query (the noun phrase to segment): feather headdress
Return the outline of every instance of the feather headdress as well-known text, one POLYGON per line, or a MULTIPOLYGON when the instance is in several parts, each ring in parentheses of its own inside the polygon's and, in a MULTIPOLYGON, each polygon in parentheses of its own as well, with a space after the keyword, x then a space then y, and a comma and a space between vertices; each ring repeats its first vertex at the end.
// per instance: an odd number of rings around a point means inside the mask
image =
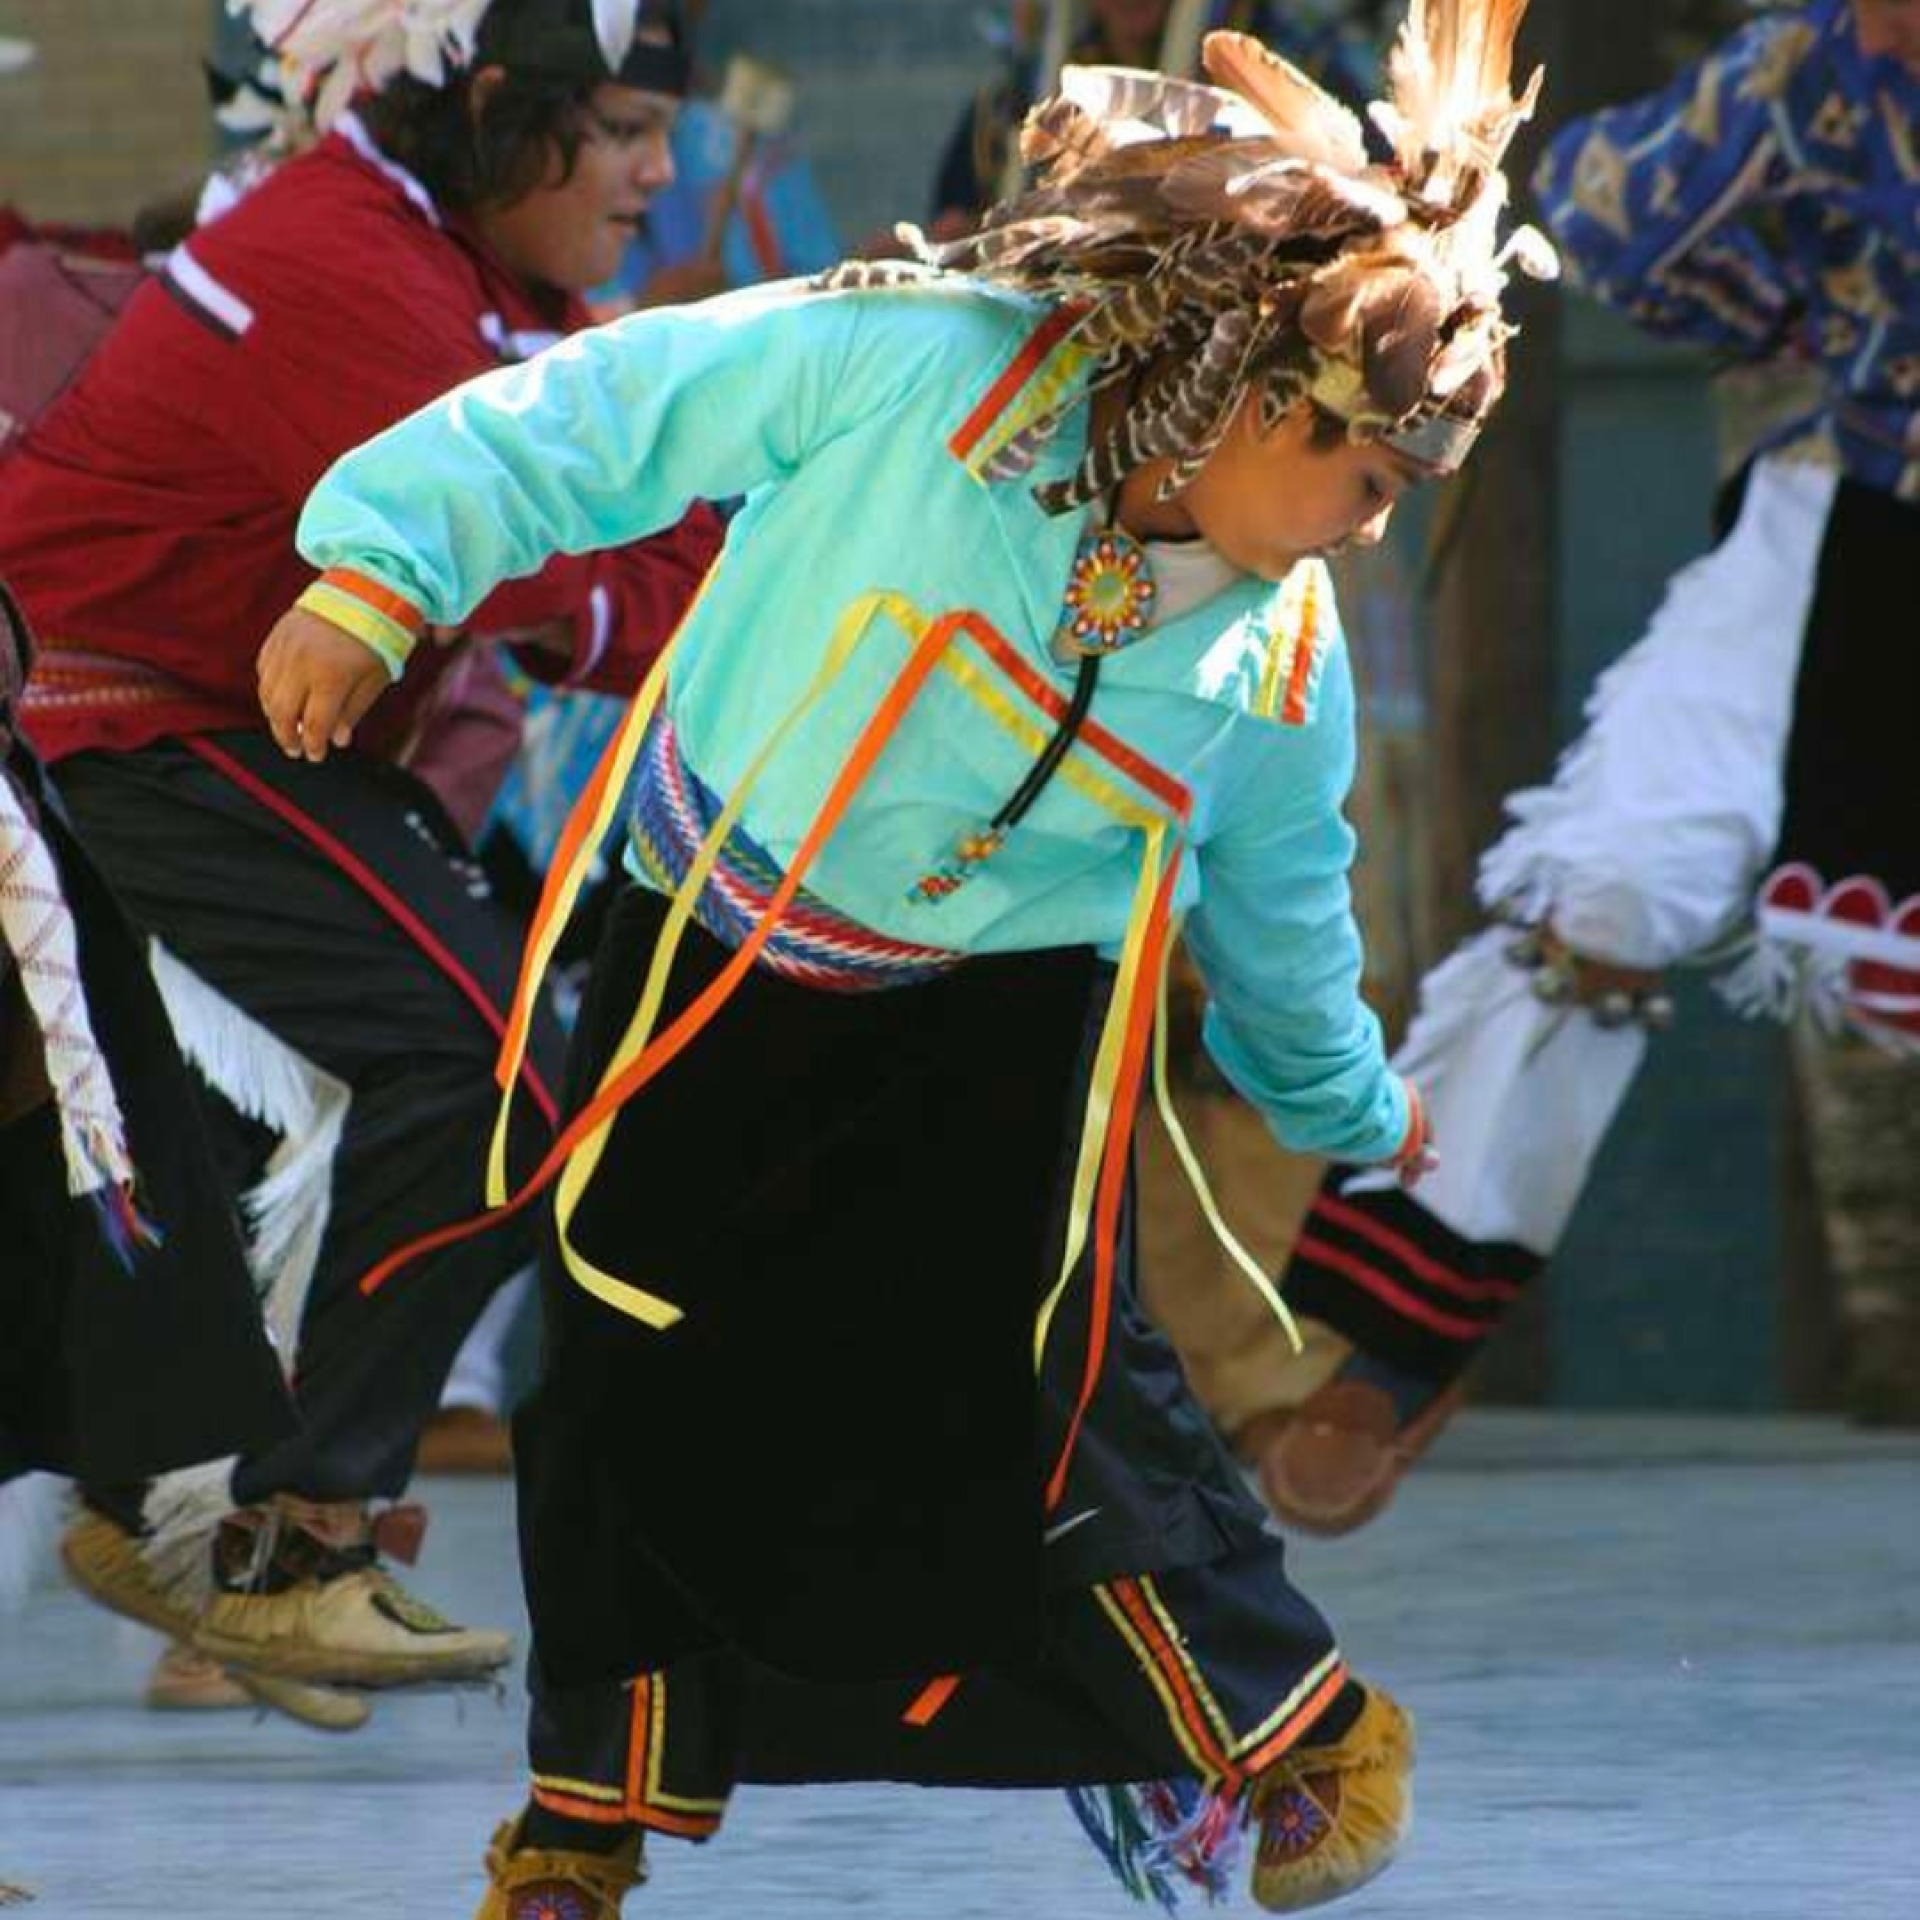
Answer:
POLYGON ((666 57, 641 46, 641 24, 649 0, 573 0, 540 6, 500 0, 227 0, 229 13, 248 16, 254 32, 279 64, 287 97, 308 103, 314 121, 323 132, 357 92, 376 91, 403 73, 435 88, 495 50, 489 44, 502 15, 524 16, 517 39, 509 29, 502 44, 540 64, 558 62, 585 80, 616 77, 668 91, 685 91, 678 46, 666 57))
POLYGON ((310 101, 313 119, 324 131, 358 91, 378 89, 403 73, 438 87, 472 60, 479 28, 491 0, 228 0, 228 12, 248 17, 254 33, 280 64, 288 97, 310 101))
MULTIPOLYGON (((1209 33, 1202 52, 1209 85, 1113 68, 1067 68, 1057 93, 1034 108, 1022 132, 1022 155, 1035 172, 1031 188, 995 206, 978 233, 942 247, 919 246, 922 263, 1069 299, 1086 307, 1076 334, 1102 355, 1098 383, 1126 382, 1131 399, 1115 429, 1092 446, 1074 477, 1041 490, 1042 503, 1060 512, 1099 496, 1149 459, 1173 459, 1164 492, 1178 492, 1205 461, 1250 392, 1271 420, 1304 397, 1345 421, 1352 438, 1384 440, 1435 469, 1456 466, 1501 389, 1509 327, 1500 310, 1510 265, 1543 277, 1556 270, 1551 247, 1529 228, 1501 241, 1497 229, 1508 196, 1501 165, 1516 130, 1534 108, 1540 74, 1515 97, 1510 86, 1514 39, 1528 0, 1413 0, 1389 66, 1389 97, 1370 113, 1383 155, 1374 157, 1363 122, 1298 70, 1243 33, 1209 33)), ((1040 421, 1000 456, 997 475, 1025 470, 1059 420, 1040 421)))

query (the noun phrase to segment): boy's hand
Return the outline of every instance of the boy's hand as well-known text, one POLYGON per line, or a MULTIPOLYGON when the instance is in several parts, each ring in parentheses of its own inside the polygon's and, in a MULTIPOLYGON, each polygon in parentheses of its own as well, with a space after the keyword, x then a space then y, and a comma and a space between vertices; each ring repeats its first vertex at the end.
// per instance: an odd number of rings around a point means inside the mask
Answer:
POLYGON ((288 756, 320 763, 331 749, 349 746, 355 726, 390 683, 387 667, 371 648, 320 615, 295 607, 277 622, 257 658, 261 704, 276 742, 288 756))
POLYGON ((1403 1189, 1411 1190, 1428 1174, 1436 1170, 1440 1164, 1424 1100, 1411 1081, 1404 1081, 1410 1108, 1410 1119, 1408 1137, 1390 1164, 1403 1189))
POLYGON ((1427 1175, 1437 1171, 1441 1159, 1431 1144, 1424 1144, 1411 1156, 1403 1158, 1396 1163, 1396 1176, 1402 1189, 1411 1190, 1427 1175))

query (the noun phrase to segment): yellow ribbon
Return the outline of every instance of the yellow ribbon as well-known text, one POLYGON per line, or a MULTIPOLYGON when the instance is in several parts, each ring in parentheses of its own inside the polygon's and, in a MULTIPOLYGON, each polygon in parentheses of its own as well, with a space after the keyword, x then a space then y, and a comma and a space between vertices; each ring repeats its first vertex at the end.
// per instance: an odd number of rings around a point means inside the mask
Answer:
MULTIPOLYGON (((931 624, 899 595, 881 592, 855 600, 837 624, 819 668, 799 699, 768 735, 711 826, 670 903, 636 1010, 600 1080, 601 1089, 621 1075, 643 1052, 654 1034, 676 953, 703 890, 759 779, 790 735, 844 671, 880 614, 885 613, 917 643, 931 624)), ((684 1317, 681 1309, 602 1270, 571 1244, 571 1223, 604 1154, 615 1116, 611 1115, 582 1140, 561 1175, 555 1198, 560 1255, 568 1273, 589 1293, 646 1324, 664 1330, 684 1317)))
POLYGON ((1177 1115, 1168 1081, 1166 1037, 1168 1025, 1167 988, 1171 968, 1162 966, 1153 1043, 1153 1078, 1156 1105, 1177 1159, 1210 1228, 1218 1242, 1278 1320, 1296 1355, 1305 1349, 1295 1321, 1268 1275, 1229 1227, 1215 1200, 1200 1162, 1177 1115))
POLYGON ((513 1099, 531 1027, 531 1007, 574 910, 597 851, 603 845, 622 802, 638 750, 666 689, 670 663, 706 589, 704 581, 671 639, 654 662, 630 704, 604 762, 608 774, 588 830, 579 841, 563 874, 551 913, 535 920, 509 1024, 509 1038, 495 1070, 502 1095, 489 1148, 486 1178, 487 1207, 498 1208, 508 1200, 507 1146, 513 1099))
POLYGON ((1158 820, 1146 830, 1140 871, 1125 931, 1115 983, 1096 1052, 1069 1204, 1066 1236, 1059 1272, 1037 1315, 1034 1351, 1036 1374, 1041 1368, 1053 1319, 1087 1243, 1096 1186, 1110 1122, 1130 1013, 1140 986, 1142 970, 1153 962, 1146 950, 1153 903, 1167 857, 1168 824, 1158 820))
MULTIPOLYGON (((1154 903, 1170 852, 1170 822, 1133 815, 1143 834, 1142 861, 1125 929, 1114 988, 1098 1042, 1078 1148, 1059 1272, 1036 1317, 1034 1359, 1038 1372, 1054 1318, 1088 1242, 1095 1197, 1133 1007, 1143 989, 1157 994, 1153 1062, 1155 1097, 1174 1149, 1212 1231, 1299 1347, 1293 1320, 1265 1273, 1227 1227, 1173 1107, 1166 1076, 1166 945, 1156 954, 1147 950, 1154 903)), ((600 1080, 602 1090, 636 1062, 653 1038, 677 953, 695 907, 749 799, 772 760, 849 665, 878 618, 885 615, 918 645, 931 622, 899 594, 878 591, 856 600, 840 619, 813 679, 761 745, 707 832, 669 905, 637 1006, 600 1080)), ((655 663, 631 704, 606 759, 607 775, 589 824, 561 876, 552 911, 535 929, 516 1004, 532 1003, 593 862, 621 805, 639 747, 664 695, 677 636, 655 663)), ((571 1224, 603 1158, 616 1115, 610 1115, 583 1139, 561 1173, 555 1197, 561 1259, 571 1278, 604 1303, 660 1331, 685 1317, 674 1304, 601 1269, 571 1243, 571 1224)), ((500 1060, 499 1077, 504 1092, 488 1156, 488 1202, 497 1208, 507 1200, 506 1144, 513 1092, 524 1057, 528 1022, 522 1018, 500 1060)), ((1096 797, 1112 805, 1112 789, 1096 797)))

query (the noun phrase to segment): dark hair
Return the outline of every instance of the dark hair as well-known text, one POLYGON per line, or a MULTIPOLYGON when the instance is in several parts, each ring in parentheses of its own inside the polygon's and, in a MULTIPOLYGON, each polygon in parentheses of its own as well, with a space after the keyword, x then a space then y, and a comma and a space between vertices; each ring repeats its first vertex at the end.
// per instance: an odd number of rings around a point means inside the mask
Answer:
POLYGON ((1326 452, 1348 443, 1351 437, 1348 422, 1316 401, 1310 401, 1311 415, 1309 433, 1309 446, 1315 452, 1326 452))
POLYGON ((472 75, 438 88, 403 74, 357 108, 381 153, 417 177, 438 203, 458 211, 514 201, 545 183, 551 156, 557 151, 562 163, 561 183, 571 176, 584 135, 583 110, 593 86, 580 81, 506 71, 476 117, 470 109, 472 75))
POLYGON ((143 259, 166 253, 191 236, 197 226, 198 210, 204 182, 195 180, 181 183, 142 203, 132 215, 130 237, 135 253, 143 259))

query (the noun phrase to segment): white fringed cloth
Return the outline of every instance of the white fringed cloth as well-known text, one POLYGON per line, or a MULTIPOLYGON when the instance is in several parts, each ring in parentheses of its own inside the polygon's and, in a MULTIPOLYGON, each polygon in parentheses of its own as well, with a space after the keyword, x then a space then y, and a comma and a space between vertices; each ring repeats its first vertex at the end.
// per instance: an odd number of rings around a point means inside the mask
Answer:
MULTIPOLYGON (((1592 958, 1652 972, 1692 959, 1750 925, 1756 891, 1780 831, 1795 686, 1836 477, 1818 464, 1777 457, 1756 462, 1735 527, 1716 549, 1677 574, 1644 637, 1602 676, 1587 707, 1587 726, 1549 784, 1510 797, 1510 830, 1483 860, 1478 883, 1485 906, 1531 922, 1549 921, 1572 948, 1592 958)), ((1420 1186, 1416 1204, 1459 1240, 1551 1255, 1647 1048, 1638 1027, 1610 1031, 1539 1000, 1504 950, 1514 936, 1496 927, 1468 942, 1422 981, 1420 1009, 1393 1065, 1420 1084, 1441 1151, 1441 1168, 1420 1186)), ((1352 1198, 1381 1184, 1362 1172, 1343 1189, 1352 1198)))
POLYGON ((42 1037, 47 1073, 58 1109, 70 1195, 128 1195, 134 1174, 121 1110, 108 1067, 92 1029, 80 970, 76 931, 61 888, 57 867, 35 818, 11 780, 0 771, 0 983, 10 971, 19 977, 27 1007, 42 1037))

